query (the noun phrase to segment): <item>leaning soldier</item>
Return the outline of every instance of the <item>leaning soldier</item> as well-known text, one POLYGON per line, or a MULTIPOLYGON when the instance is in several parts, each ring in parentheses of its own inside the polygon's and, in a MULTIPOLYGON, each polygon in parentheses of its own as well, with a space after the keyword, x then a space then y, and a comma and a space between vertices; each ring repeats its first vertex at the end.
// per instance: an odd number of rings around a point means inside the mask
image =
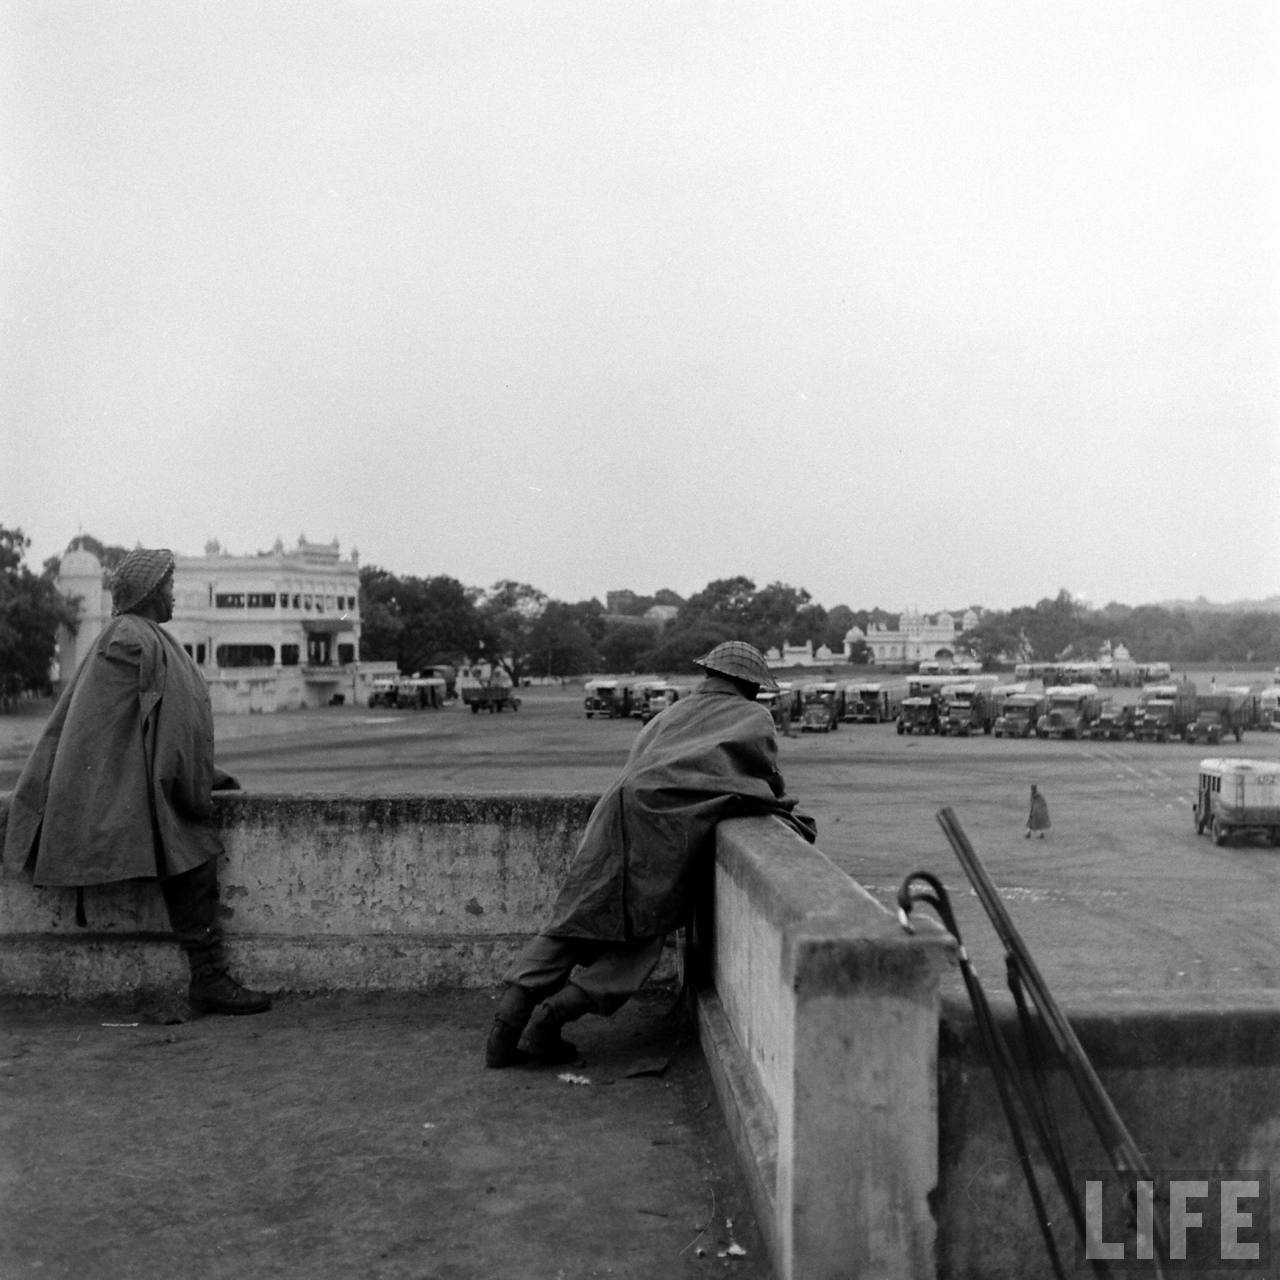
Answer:
POLYGON ((268 995, 244 987, 229 975, 218 916, 220 839, 211 822, 213 790, 239 788, 235 779, 214 766, 213 718, 206 683, 198 667, 162 625, 173 617, 175 559, 169 550, 137 550, 126 556, 110 581, 114 614, 62 694, 12 794, 4 848, 4 863, 11 872, 25 872, 36 886, 76 886, 81 905, 84 887, 132 879, 157 879, 175 937, 185 953, 190 967, 189 1004, 197 1013, 256 1014, 271 1007, 268 995))
POLYGON ((562 1063, 576 1060, 577 1049, 561 1036, 561 1027, 587 1013, 611 1015, 639 989, 658 963, 666 935, 688 922, 698 897, 709 889, 716 824, 727 817, 776 814, 812 842, 813 820, 796 814, 777 767, 777 741, 772 715, 755 700, 760 689, 778 688, 760 651, 743 641, 719 644, 697 662, 707 675, 694 692, 663 710, 640 731, 622 773, 596 804, 547 924, 524 948, 509 971, 485 1052, 486 1067, 503 1068, 531 1061, 562 1063))

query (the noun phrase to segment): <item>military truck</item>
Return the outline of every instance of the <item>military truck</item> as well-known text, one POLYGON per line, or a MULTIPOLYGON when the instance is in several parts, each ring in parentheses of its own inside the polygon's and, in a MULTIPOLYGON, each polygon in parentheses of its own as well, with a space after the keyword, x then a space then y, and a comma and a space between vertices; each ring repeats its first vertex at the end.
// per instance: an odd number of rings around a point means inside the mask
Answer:
POLYGON ((993 725, 993 734, 997 737, 1027 738, 1035 733, 1038 721, 1047 709, 1047 697, 1042 693, 1027 692, 1011 694, 1005 697, 1000 712, 993 725))
POLYGON ((1094 740, 1122 741, 1132 734, 1136 709, 1133 703, 1118 703, 1107 702, 1100 707, 1098 715, 1089 728, 1089 737, 1094 740))
POLYGON ((1092 684, 1054 685, 1046 690, 1047 707, 1037 723, 1037 737, 1042 738, 1065 738, 1082 739, 1087 736, 1090 726, 1097 717, 1100 704, 1098 687, 1092 684))
POLYGON ((1197 694, 1194 682, 1188 679, 1145 685, 1139 696, 1133 731, 1135 741, 1167 742, 1172 738, 1180 738, 1196 716, 1197 694))
POLYGON ((852 681, 845 684, 844 689, 845 702, 843 718, 846 722, 859 723, 885 723, 895 720, 899 714, 907 686, 905 680, 891 680, 877 681, 852 681))
POLYGON ((815 682, 803 686, 801 690, 802 713, 800 726, 802 732, 830 732, 839 728, 844 705, 844 693, 838 682, 815 682))
POLYGON ((943 735, 968 736, 975 731, 990 735, 996 718, 993 694, 994 682, 988 687, 973 681, 962 681, 947 686, 943 692, 943 706, 940 718, 939 732, 943 735))
POLYGON ((1186 743, 1218 744, 1231 734, 1237 743, 1241 741, 1245 728, 1249 727, 1252 695, 1248 688, 1229 687, 1206 694, 1198 694, 1196 699, 1195 718, 1186 725, 1181 736, 1186 743))
POLYGON ((938 692, 920 695, 909 696, 903 700, 901 711, 897 723, 897 734, 936 734, 940 732, 942 699, 938 692))
POLYGON ((1203 834, 1208 828, 1215 844, 1222 845, 1233 835, 1244 834, 1264 835, 1272 844, 1280 844, 1280 763, 1273 761, 1211 758, 1200 761, 1196 802, 1193 806, 1193 817, 1196 833, 1203 834))
POLYGON ((624 681, 610 678, 599 678, 586 681, 584 688, 584 706, 586 718, 591 719, 597 717, 611 719, 629 717, 632 709, 632 687, 624 681))

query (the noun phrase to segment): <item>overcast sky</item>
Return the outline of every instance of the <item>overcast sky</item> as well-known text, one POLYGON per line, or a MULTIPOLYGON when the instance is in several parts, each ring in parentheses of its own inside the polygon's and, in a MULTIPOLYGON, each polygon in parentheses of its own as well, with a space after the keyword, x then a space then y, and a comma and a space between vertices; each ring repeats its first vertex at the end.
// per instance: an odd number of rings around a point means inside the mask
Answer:
POLYGON ((400 574, 448 574, 474 586, 514 577, 571 602, 621 587, 690 593, 734 573, 804 587, 827 607, 1008 607, 1068 589, 1096 604, 1202 596, 1218 601, 1280 594, 1279 7, 1269 0, 1041 3, 745 3, 398 3, 0 0, 0 305, 2 313, 0 524, 26 531, 33 569, 81 530, 109 543, 255 552, 306 534, 400 574))

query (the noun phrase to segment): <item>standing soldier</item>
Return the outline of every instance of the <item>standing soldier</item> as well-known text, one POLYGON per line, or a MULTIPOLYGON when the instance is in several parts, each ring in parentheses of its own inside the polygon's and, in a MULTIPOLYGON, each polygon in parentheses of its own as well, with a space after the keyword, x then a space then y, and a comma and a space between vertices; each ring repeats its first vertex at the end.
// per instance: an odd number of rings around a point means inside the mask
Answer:
POLYGON ((220 838, 211 823, 213 789, 238 789, 237 780, 215 767, 213 721, 205 677, 175 639, 160 625, 173 617, 175 560, 171 551, 137 549, 124 558, 111 581, 113 615, 62 694, 12 794, 4 850, 7 869, 28 874, 36 886, 83 887, 132 879, 157 879, 175 936, 187 956, 191 974, 188 1000, 196 1013, 253 1014, 270 1008, 269 996, 243 987, 228 974, 218 915, 220 838))
POLYGON ((1047 803, 1043 795, 1039 792, 1036 784, 1031 784, 1030 807, 1025 838, 1030 838, 1033 832, 1037 833, 1038 838, 1043 839, 1046 831, 1050 829, 1051 825, 1047 803))

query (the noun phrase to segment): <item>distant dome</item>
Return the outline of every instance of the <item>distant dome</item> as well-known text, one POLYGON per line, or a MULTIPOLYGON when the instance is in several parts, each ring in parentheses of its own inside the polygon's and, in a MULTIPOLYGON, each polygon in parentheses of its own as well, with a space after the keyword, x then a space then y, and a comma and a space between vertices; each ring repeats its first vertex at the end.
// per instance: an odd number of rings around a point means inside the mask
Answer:
POLYGON ((66 553, 61 559, 59 574, 63 577, 101 577, 102 565, 94 554, 82 548, 78 548, 66 553))

